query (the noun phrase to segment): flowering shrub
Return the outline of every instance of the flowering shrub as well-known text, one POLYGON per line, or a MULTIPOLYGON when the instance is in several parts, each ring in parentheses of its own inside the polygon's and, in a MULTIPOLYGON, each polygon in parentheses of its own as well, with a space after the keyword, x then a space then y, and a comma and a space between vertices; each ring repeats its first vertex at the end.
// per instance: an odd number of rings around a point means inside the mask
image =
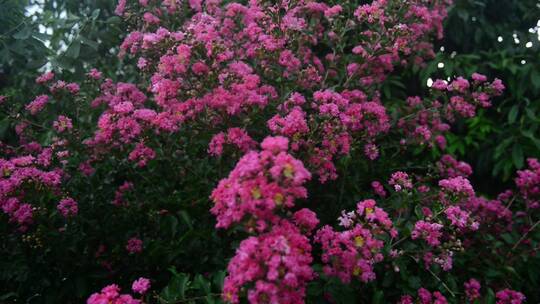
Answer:
POLYGON ((11 136, 0 144, 0 204, 4 214, 5 252, 26 268, 55 267, 32 286, 25 286, 31 278, 12 271, 2 278, 16 298, 48 293, 52 301, 70 302, 84 299, 89 303, 168 303, 205 301, 236 303, 297 303, 323 301, 331 303, 464 303, 484 300, 488 303, 523 303, 533 293, 538 274, 530 275, 530 285, 521 279, 527 268, 538 263, 539 162, 531 157, 528 169, 518 171, 515 190, 502 191, 496 199, 483 198, 473 187, 471 166, 445 153, 447 135, 452 124, 475 116, 479 108, 489 108, 506 89, 501 81, 477 73, 449 80, 436 80, 429 90, 397 100, 388 99, 384 92, 394 76, 434 58, 432 39, 439 38, 450 0, 377 0, 370 3, 297 1, 120 1, 114 11, 131 26, 119 48, 119 58, 138 71, 117 81, 93 67, 81 83, 61 81, 62 73, 47 72, 36 79, 36 98, 19 106, 15 95, 1 99, 10 121, 11 136), (121 294, 119 286, 130 284, 135 295, 121 294), (59 289, 44 292, 51 283, 59 289))

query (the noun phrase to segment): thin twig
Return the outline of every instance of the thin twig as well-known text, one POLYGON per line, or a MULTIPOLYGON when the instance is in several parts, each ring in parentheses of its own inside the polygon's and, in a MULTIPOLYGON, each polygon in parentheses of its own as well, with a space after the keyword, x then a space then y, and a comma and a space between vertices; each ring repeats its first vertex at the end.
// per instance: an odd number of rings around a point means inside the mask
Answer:
POLYGON ((532 231, 540 224, 540 220, 539 220, 524 234, 512 248, 511 251, 514 251, 522 241, 526 238, 528 234, 532 231))

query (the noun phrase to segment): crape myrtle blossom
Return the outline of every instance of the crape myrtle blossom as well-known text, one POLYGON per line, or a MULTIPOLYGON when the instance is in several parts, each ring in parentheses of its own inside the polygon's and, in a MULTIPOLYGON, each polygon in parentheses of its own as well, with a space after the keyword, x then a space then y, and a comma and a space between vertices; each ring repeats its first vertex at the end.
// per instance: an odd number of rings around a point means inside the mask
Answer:
POLYGON ((424 288, 420 288, 417 292, 417 301, 414 301, 412 296, 408 295, 403 296, 397 304, 411 304, 415 303, 426 304, 448 304, 447 299, 438 291, 431 292, 424 288))
MULTIPOLYGON (((37 157, 29 155, 7 158, 0 158, 0 207, 5 214, 9 216, 9 221, 15 224, 22 231, 26 231, 33 222, 33 216, 35 207, 31 200, 27 200, 26 197, 30 197, 34 193, 49 193, 56 194, 60 190, 63 174, 61 169, 48 168, 51 162, 52 154, 52 150, 48 149, 42 149, 41 145, 37 145, 37 149, 42 151, 37 157), (30 188, 30 190, 24 190, 24 188, 30 188)), ((60 204, 61 209, 65 211, 64 216, 77 214, 77 208, 76 204, 60 204)))
POLYGON ((525 302, 526 298, 522 293, 509 289, 503 289, 505 290, 501 290, 496 293, 496 304, 520 304, 525 302))
POLYGON ((464 283, 465 291, 467 299, 472 302, 476 299, 480 298, 481 294, 480 295, 481 284, 476 279, 472 278, 470 280, 464 283))
MULTIPOLYGON (((470 166, 446 154, 424 174, 421 168, 384 168, 386 159, 409 151, 431 149, 434 155, 443 155, 451 122, 476 116, 479 109, 489 107, 505 88, 500 80, 488 81, 487 77, 475 72, 470 79, 458 76, 447 81, 436 80, 426 96, 411 96, 392 104, 382 92, 384 81, 405 66, 422 66, 435 55, 430 37, 441 37, 443 23, 450 0, 411 1, 378 0, 352 7, 313 1, 120 1, 114 12, 130 21, 130 29, 120 46, 119 58, 129 57, 141 74, 138 83, 114 82, 96 69, 90 70, 84 85, 58 80, 49 72, 35 80, 46 91, 25 106, 24 117, 14 128, 25 149, 37 151, 0 162, 0 206, 11 222, 22 228, 31 227, 40 211, 21 188, 39 183, 41 190, 55 192, 54 205, 62 216, 76 219, 78 212, 77 198, 61 190, 63 172, 50 166, 57 163, 70 170, 70 160, 81 159, 72 175, 102 179, 103 166, 111 158, 130 167, 113 181, 111 212, 126 212, 140 205, 134 202, 145 184, 133 175, 151 178, 157 166, 165 162, 175 163, 166 153, 182 154, 178 146, 193 146, 202 142, 203 159, 215 162, 233 159, 232 170, 222 176, 210 195, 217 228, 230 229, 229 234, 245 236, 228 265, 221 298, 228 303, 301 303, 307 300, 307 284, 318 276, 311 262, 322 261, 324 275, 362 286, 376 279, 376 267, 383 267, 389 250, 392 261, 408 256, 407 245, 418 249, 413 258, 428 269, 450 271, 464 249, 485 231, 494 232, 512 229, 514 214, 509 209, 510 193, 491 201, 477 196, 468 178, 473 173, 470 166), (356 188, 372 190, 379 200, 361 199, 353 210, 341 210, 337 226, 320 225, 316 211, 319 196, 308 196, 308 186, 331 182, 347 175, 347 165, 369 168, 370 172, 386 171, 379 176, 368 177, 356 188), (55 129, 54 145, 36 148, 32 141, 33 122, 45 108, 62 112, 45 125, 55 129), (89 123, 55 103, 72 95, 96 115, 89 123), (71 150, 62 140, 82 135, 83 148, 71 150), (99 88, 98 94, 87 94, 86 84, 99 88), (353 43, 341 49, 342 42, 353 43), (90 125, 88 133, 80 131, 90 125)), ((530 159, 528 168, 518 172, 517 193, 533 209, 538 207, 538 162, 530 159)), ((117 285, 110 285, 89 297, 88 303, 140 303, 130 295, 123 295, 117 285)), ((121 242, 120 250, 124 256, 143 259, 153 245, 149 234, 143 233, 145 242, 136 237, 121 242)), ((447 303, 441 292, 419 288, 417 297, 404 295, 400 303, 447 303)), ((150 279, 140 278, 130 286, 142 298, 150 288, 150 279)), ((467 298, 478 298, 480 284, 470 279, 464 287, 467 298)), ((502 291, 496 297, 501 304, 521 298, 516 292, 502 291)), ((152 203, 143 203, 153 216, 169 213, 154 210, 152 203)), ((115 266, 108 262, 106 269, 115 274, 115 266)), ((360 191, 343 197, 365 195, 360 191)))
POLYGON ((234 223, 253 220, 257 230, 264 230, 267 224, 275 220, 277 211, 281 209, 289 209, 293 207, 295 199, 307 198, 307 191, 303 184, 311 178, 311 174, 305 168, 302 163, 287 153, 289 140, 284 137, 266 137, 262 143, 260 152, 254 151, 249 152, 242 157, 226 179, 221 180, 218 186, 212 193, 211 197, 215 204, 210 211, 217 217, 217 228, 227 228, 234 223))
POLYGON ((267 301, 271 303, 302 303, 305 296, 307 283, 316 277, 310 265, 312 260, 309 239, 301 233, 296 226, 286 220, 281 220, 268 232, 255 236, 250 237, 241 242, 234 257, 230 261, 227 269, 228 274, 224 281, 223 294, 225 300, 232 303, 240 303, 240 289, 244 286, 252 286, 247 289, 247 298, 250 303, 259 303, 267 301))
POLYGON ((531 158, 527 160, 528 168, 517 172, 518 175, 515 179, 515 183, 519 190, 520 194, 526 202, 529 208, 536 209, 540 207, 540 162, 536 158, 531 158))
POLYGON ((384 235, 388 235, 393 238, 397 237, 397 231, 393 226, 392 221, 388 218, 388 214, 376 205, 374 200, 368 199, 368 200, 358 202, 356 211, 347 212, 343 211, 342 215, 339 219, 340 225, 347 230, 341 231, 336 231, 331 227, 327 225, 318 230, 315 237, 315 242, 320 244, 322 248, 322 260, 325 264, 323 270, 326 275, 335 276, 345 283, 349 283, 354 277, 363 282, 367 282, 375 280, 374 265, 384 259, 381 249, 384 245, 384 241, 378 238, 384 235))
MULTIPOLYGON (((87 304, 107 304, 111 303, 118 304, 142 304, 143 302, 135 297, 129 294, 121 294, 121 288, 116 284, 112 284, 102 288, 100 292, 93 293, 86 301, 87 304)), ((145 294, 150 288, 150 281, 143 277, 142 277, 132 282, 132 292, 140 294, 145 294)))

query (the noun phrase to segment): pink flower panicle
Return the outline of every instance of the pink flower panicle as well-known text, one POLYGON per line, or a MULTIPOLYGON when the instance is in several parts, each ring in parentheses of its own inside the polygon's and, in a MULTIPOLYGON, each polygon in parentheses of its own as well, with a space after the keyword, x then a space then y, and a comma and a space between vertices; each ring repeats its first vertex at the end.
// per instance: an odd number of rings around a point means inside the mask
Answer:
POLYGON ((228 274, 224 281, 223 294, 224 300, 231 303, 240 303, 240 290, 245 286, 251 286, 247 291, 247 298, 250 303, 258 303, 266 301, 273 303, 302 303, 305 296, 307 282, 314 278, 315 274, 310 265, 312 260, 309 240, 291 223, 283 220, 270 231, 257 236, 252 236, 241 242, 235 255, 231 260, 228 266, 228 274))
POLYGON ((392 173, 390 180, 388 181, 389 185, 393 186, 394 190, 398 192, 408 189, 412 189, 412 181, 409 177, 407 173, 399 171, 392 173))
POLYGON ((130 294, 120 294, 121 290, 117 284, 113 284, 105 287, 99 292, 93 294, 87 299, 86 304, 103 304, 107 303, 122 304, 141 304, 141 301, 133 298, 130 294))
POLYGON ((430 246, 435 247, 441 244, 440 239, 442 235, 442 231, 443 225, 436 223, 432 223, 421 220, 416 223, 410 237, 414 240, 417 239, 422 239, 426 241, 430 246))
POLYGON ((70 198, 65 198, 60 201, 57 206, 58 211, 66 218, 71 217, 77 215, 78 211, 78 205, 76 201, 74 199, 70 198))
POLYGON ((381 208, 377 207, 374 200, 366 200, 357 203, 357 210, 347 213, 343 210, 342 215, 339 219, 340 223, 346 230, 340 232, 336 231, 328 225, 323 227, 316 233, 315 242, 320 243, 323 251, 322 260, 325 264, 323 270, 326 275, 338 277, 343 283, 349 283, 353 278, 357 278, 363 282, 367 282, 375 280, 374 265, 383 260, 383 256, 381 252, 384 242, 376 237, 384 234, 388 234, 392 237, 397 237, 397 232, 393 227, 392 223, 387 214, 381 208))
POLYGON ((481 284, 476 279, 472 278, 470 280, 464 283, 465 290, 466 296, 468 301, 473 302, 475 301, 473 300, 479 299, 481 295, 480 292, 481 284))
POLYGON ((132 290, 134 293, 143 294, 144 294, 150 289, 151 285, 150 280, 146 278, 142 277, 133 282, 132 285, 132 290))
POLYGON ((526 298, 521 292, 516 291, 508 289, 503 289, 505 290, 498 291, 496 294, 496 304, 520 304, 525 302, 526 298))
POLYGON ((268 137, 261 143, 262 151, 258 152, 252 151, 243 156, 227 178, 223 179, 212 193, 211 198, 215 204, 211 211, 218 218, 216 227, 226 228, 233 224, 251 218, 257 220, 257 225, 264 225, 259 228, 265 227, 265 223, 271 222, 276 219, 275 211, 284 208, 290 208, 294 206, 294 199, 307 198, 307 191, 303 184, 311 178, 311 174, 305 169, 302 163, 287 153, 288 141, 285 137, 268 137))
POLYGON ((126 249, 129 253, 134 254, 142 252, 143 248, 143 241, 139 239, 134 237, 130 239, 129 239, 126 245, 126 249))

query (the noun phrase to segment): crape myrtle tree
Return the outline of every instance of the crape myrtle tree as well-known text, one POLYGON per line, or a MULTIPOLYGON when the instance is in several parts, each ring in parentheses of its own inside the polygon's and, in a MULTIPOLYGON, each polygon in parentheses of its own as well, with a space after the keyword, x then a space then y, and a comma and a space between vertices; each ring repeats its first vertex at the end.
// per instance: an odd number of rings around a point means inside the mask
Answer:
MULTIPOLYGON (((471 166, 448 153, 448 138, 453 126, 470 122, 504 98, 504 82, 476 71, 432 81, 429 87, 416 81, 436 56, 433 43, 443 38, 443 22, 452 3, 448 0, 308 1, 187 1, 119 0, 111 17, 108 10, 89 10, 91 26, 74 26, 78 36, 67 34, 68 46, 53 46, 43 73, 22 88, 14 83, 0 99, 3 114, 0 170, 2 301, 37 303, 374 303, 520 303, 537 301, 540 185, 540 162, 532 154, 513 175, 513 182, 484 196, 473 188, 471 166), (86 37, 98 27, 106 36, 108 27, 122 29, 116 50, 102 47, 100 35, 86 37), (104 55, 96 60, 61 60, 65 57, 75 59, 84 46, 104 55)), ((73 10, 84 11, 84 2, 73 10)))

